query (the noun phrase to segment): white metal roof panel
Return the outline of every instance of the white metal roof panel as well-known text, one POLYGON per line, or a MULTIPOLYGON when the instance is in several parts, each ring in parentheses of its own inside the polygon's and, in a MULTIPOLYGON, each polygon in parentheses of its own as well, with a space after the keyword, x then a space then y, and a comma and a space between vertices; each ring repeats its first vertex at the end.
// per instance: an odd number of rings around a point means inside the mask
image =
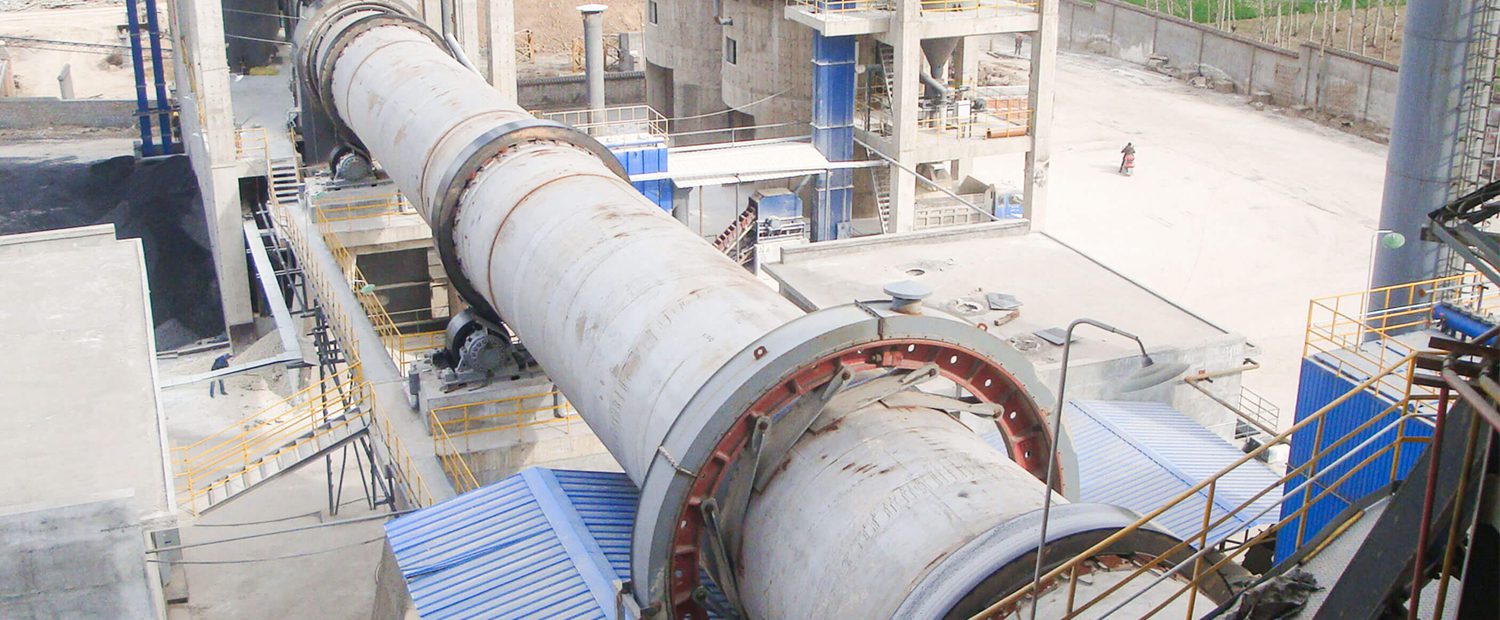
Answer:
POLYGON ((829 161, 810 144, 802 142, 751 143, 750 144, 698 150, 672 150, 668 160, 668 175, 677 187, 694 187, 793 177, 822 172, 830 167, 829 161))

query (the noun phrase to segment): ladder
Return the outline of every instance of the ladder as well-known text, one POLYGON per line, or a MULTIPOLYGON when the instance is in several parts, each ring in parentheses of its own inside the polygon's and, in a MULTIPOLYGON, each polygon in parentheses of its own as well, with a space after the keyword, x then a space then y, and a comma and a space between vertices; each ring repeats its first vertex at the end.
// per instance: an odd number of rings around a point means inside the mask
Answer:
POLYGON ((871 177, 880 225, 882 232, 887 234, 891 232, 891 219, 892 187, 890 165, 883 165, 870 168, 871 177))
POLYGON ((891 115, 893 107, 892 100, 895 90, 895 70, 894 47, 876 42, 876 47, 881 69, 881 79, 877 81, 870 95, 871 102, 879 105, 870 106, 881 110, 878 127, 874 130, 880 135, 887 136, 892 135, 891 115))
POLYGON ((284 157, 268 161, 268 176, 270 188, 270 198, 276 206, 286 206, 298 203, 304 185, 300 170, 295 157, 284 157))
MULTIPOLYGON (((1490 123, 1500 63, 1496 61, 1500 53, 1500 0, 1481 0, 1475 3, 1465 55, 1464 80, 1459 103, 1459 122, 1453 151, 1448 198, 1454 200, 1471 193, 1500 177, 1497 173, 1500 161, 1497 145, 1500 140, 1500 126, 1490 123)), ((1459 275, 1466 269, 1464 257, 1455 252, 1448 252, 1443 275, 1459 275)), ((1479 229, 1487 231, 1490 227, 1489 221, 1469 221, 1479 229)))

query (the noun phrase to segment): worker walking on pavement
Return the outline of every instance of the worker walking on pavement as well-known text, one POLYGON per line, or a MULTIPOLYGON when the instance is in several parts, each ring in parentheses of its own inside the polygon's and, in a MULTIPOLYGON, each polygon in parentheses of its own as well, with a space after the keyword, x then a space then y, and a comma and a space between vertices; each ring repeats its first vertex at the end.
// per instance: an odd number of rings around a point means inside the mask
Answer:
MULTIPOLYGON (((231 357, 231 353, 225 353, 214 360, 211 367, 211 372, 228 368, 231 357)), ((210 398, 214 397, 215 386, 217 386, 219 393, 227 396, 227 392, 222 378, 218 378, 210 380, 210 398)))

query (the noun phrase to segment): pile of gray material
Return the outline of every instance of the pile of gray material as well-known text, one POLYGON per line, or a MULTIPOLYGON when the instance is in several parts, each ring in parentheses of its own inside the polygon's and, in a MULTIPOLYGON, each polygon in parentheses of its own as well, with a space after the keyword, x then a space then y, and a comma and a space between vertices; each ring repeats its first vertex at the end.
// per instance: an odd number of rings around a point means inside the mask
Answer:
POLYGON ((0 235, 112 223, 119 238, 139 238, 142 242, 149 282, 157 348, 164 351, 223 334, 223 320, 199 191, 187 157, 179 156, 137 161, 131 155, 93 161, 79 161, 73 157, 36 159, 0 157, 0 235))

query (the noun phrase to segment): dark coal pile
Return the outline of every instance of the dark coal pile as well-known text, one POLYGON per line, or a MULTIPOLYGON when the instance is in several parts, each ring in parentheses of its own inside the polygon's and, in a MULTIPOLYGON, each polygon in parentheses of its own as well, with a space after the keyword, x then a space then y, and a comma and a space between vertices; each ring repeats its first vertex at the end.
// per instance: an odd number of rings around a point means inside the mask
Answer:
POLYGON ((119 238, 141 238, 148 274, 158 350, 170 350, 203 338, 222 335, 223 323, 208 236, 195 177, 185 155, 137 162, 131 155, 89 162, 66 158, 40 159, 0 158, 0 235, 109 223, 114 224, 119 238))

